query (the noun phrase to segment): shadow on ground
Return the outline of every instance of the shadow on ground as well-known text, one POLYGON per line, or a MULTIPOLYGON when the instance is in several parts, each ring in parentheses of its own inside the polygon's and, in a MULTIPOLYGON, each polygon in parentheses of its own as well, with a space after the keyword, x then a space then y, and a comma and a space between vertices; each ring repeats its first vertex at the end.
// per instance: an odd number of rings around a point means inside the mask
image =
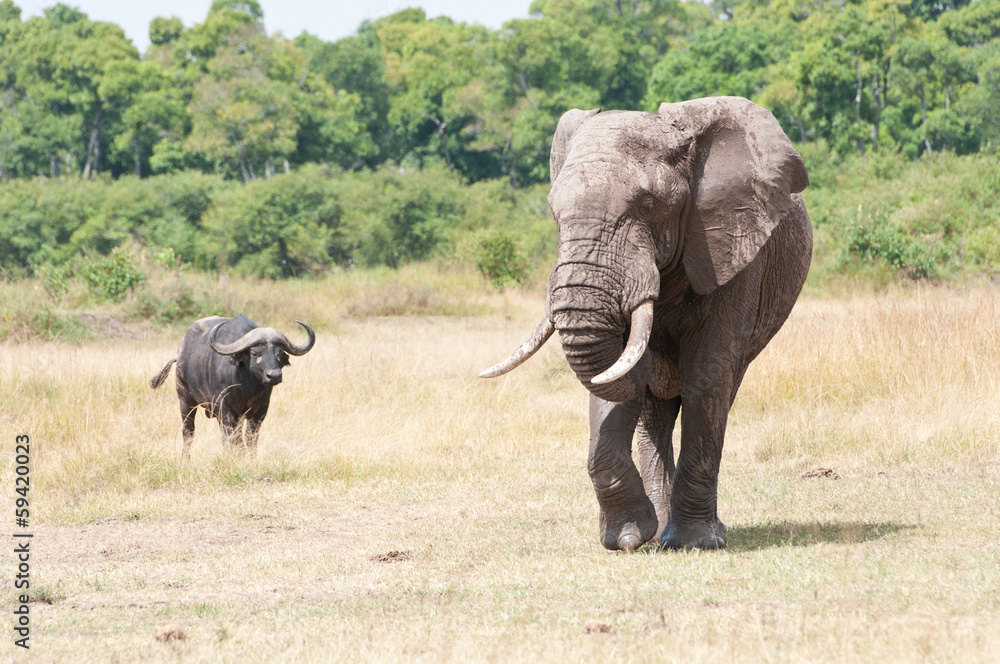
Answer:
POLYGON ((842 522, 806 523, 783 521, 781 522, 744 526, 734 525, 729 527, 727 534, 728 544, 727 549, 732 552, 752 551, 774 547, 801 546, 809 546, 821 543, 838 543, 843 544, 860 543, 877 540, 913 527, 912 525, 891 522, 873 523, 842 522))

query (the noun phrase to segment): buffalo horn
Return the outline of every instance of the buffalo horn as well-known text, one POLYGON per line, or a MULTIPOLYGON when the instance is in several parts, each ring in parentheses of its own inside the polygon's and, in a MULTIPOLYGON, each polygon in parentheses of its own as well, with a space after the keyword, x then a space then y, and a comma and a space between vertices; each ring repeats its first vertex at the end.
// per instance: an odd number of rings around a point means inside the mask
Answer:
POLYGON ((243 337, 229 344, 219 344, 216 339, 219 330, 227 321, 223 321, 215 326, 211 331, 209 337, 209 345, 215 352, 221 355, 233 355, 246 350, 252 346, 267 340, 269 333, 273 331, 268 328, 255 328, 246 333, 243 337))
POLYGON ((297 346, 291 344, 287 337, 278 331, 279 339, 277 342, 281 345, 289 355, 295 356, 299 356, 303 355, 311 350, 315 342, 316 338, 314 331, 310 326, 301 321, 295 320, 298 324, 305 328, 309 338, 302 344, 297 346))

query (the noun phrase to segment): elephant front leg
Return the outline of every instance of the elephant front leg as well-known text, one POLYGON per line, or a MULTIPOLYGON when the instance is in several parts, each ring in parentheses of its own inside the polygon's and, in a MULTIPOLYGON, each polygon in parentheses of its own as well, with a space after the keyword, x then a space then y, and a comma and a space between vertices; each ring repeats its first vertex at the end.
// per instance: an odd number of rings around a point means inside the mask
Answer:
POLYGON ((656 537, 661 536, 668 523, 670 512, 671 478, 675 469, 673 452, 672 437, 674 426, 681 404, 680 398, 662 399, 647 391, 636 434, 636 439, 639 455, 641 474, 645 492, 654 506, 658 523, 656 537))
POLYGON ((725 525, 718 519, 717 508, 718 478, 727 419, 734 389, 735 378, 732 371, 722 366, 703 364, 690 373, 693 377, 683 397, 681 447, 676 467, 672 479, 669 522, 661 537, 661 544, 668 548, 697 548, 710 549, 725 548, 727 541, 725 525))
POLYGON ((631 444, 642 406, 642 398, 619 404, 605 401, 591 394, 590 399, 590 445, 588 468, 600 507, 600 526, 602 542, 607 549, 614 550, 633 551, 654 537, 657 531, 657 515, 654 507, 644 490, 642 479, 631 458, 631 444))

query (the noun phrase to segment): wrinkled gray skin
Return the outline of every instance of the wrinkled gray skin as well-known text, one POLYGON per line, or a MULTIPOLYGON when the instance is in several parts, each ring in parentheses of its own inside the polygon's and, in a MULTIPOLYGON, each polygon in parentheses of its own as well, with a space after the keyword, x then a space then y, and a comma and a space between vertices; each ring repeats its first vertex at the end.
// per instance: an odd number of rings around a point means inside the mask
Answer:
POLYGON ((187 331, 179 345, 176 357, 168 362, 158 375, 150 380, 151 388, 156 389, 165 381, 172 365, 176 362, 175 378, 182 420, 183 456, 188 458, 194 433, 195 414, 200 405, 208 417, 217 417, 224 438, 234 446, 255 451, 260 427, 267 413, 272 387, 282 382, 282 368, 289 365, 288 355, 304 355, 315 344, 315 334, 309 326, 299 321, 308 334, 308 340, 299 346, 291 344, 284 334, 272 328, 261 328, 242 315, 230 319, 214 316, 196 320, 187 331))
MULTIPOLYGON (((569 110, 560 120, 552 143, 550 206, 558 227, 559 250, 549 287, 545 315, 557 331, 570 366, 591 393, 589 471, 599 501, 601 539, 607 549, 632 551, 655 537, 668 548, 724 548, 727 531, 717 515, 717 487, 727 416, 747 367, 784 323, 804 283, 811 258, 812 230, 799 192, 809 183, 802 160, 771 114, 745 99, 720 97, 661 105, 658 114, 569 110), (631 371, 604 385, 591 380, 616 363, 629 336, 633 313, 643 302, 652 302, 652 330, 631 371), (682 426, 680 452, 675 467, 671 435, 679 412, 682 426), (630 458, 633 435, 639 448, 640 468, 630 458)), ((532 353, 521 350, 514 366, 532 353)), ((488 377, 509 369, 483 372, 488 377)))

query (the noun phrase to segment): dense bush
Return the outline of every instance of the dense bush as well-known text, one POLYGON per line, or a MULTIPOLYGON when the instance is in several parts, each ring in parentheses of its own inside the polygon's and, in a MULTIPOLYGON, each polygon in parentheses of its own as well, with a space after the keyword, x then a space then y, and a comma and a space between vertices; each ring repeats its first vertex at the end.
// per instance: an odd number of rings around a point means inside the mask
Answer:
POLYGON ((343 212, 339 183, 340 173, 326 167, 307 166, 299 172, 280 175, 223 192, 212 202, 205 215, 204 221, 207 237, 203 247, 203 265, 224 269, 231 266, 241 273, 272 278, 318 274, 335 262, 345 262, 347 255, 343 248, 343 212))
POLYGON ((146 275, 137 264, 135 256, 128 250, 118 247, 108 256, 95 259, 86 262, 83 268, 83 274, 89 286, 94 293, 114 302, 120 301, 125 295, 145 282, 146 275))
POLYGON ((923 241, 909 234, 899 225, 892 222, 888 214, 879 211, 855 222, 847 227, 846 232, 847 241, 842 259, 846 263, 852 256, 869 261, 883 261, 910 278, 931 278, 939 276, 939 263, 943 255, 942 247, 933 247, 933 241, 923 241))
POLYGON ((946 153, 926 155, 918 162, 908 162, 898 155, 875 154, 851 158, 839 164, 822 153, 809 149, 805 155, 813 183, 804 192, 809 213, 817 232, 813 274, 819 276, 829 270, 848 274, 865 264, 882 263, 906 278, 960 279, 1000 269, 1000 177, 996 157, 985 155, 958 156, 946 153))
POLYGON ((139 179, 128 175, 116 181, 82 181, 77 178, 13 180, 0 187, 0 258, 8 273, 31 274, 35 269, 51 275, 50 283, 57 289, 58 267, 83 254, 109 255, 115 248, 129 243, 172 252, 173 260, 187 262, 203 269, 233 269, 240 273, 273 278, 319 274, 335 265, 386 265, 393 266, 451 252, 455 233, 472 231, 484 225, 517 225, 523 217, 537 217, 537 212, 523 208, 520 196, 500 183, 481 183, 470 187, 451 169, 431 162, 422 169, 385 166, 374 171, 346 172, 326 166, 308 165, 299 170, 243 185, 194 171, 139 179))
POLYGON ((0 263, 28 272, 44 264, 60 265, 87 251, 105 255, 125 242, 134 240, 146 246, 169 247, 191 263, 199 257, 201 220, 209 204, 219 191, 232 188, 234 184, 217 177, 194 172, 184 172, 140 180, 129 175, 116 181, 100 180, 89 182, 73 177, 54 179, 13 180, 0 187, 0 263))
POLYGON ((205 215, 205 227, 209 234, 205 249, 215 255, 206 262, 222 269, 230 266, 241 273, 272 278, 315 275, 334 265, 397 266, 407 262, 427 259, 449 247, 453 233, 467 213, 468 193, 459 176, 443 166, 430 165, 421 170, 385 166, 373 172, 342 172, 328 167, 310 166, 221 194, 205 215))
POLYGON ((485 278, 497 289, 502 289, 506 286, 522 284, 527 280, 529 264, 525 256, 517 248, 514 238, 502 231, 495 230, 485 233, 479 240, 475 249, 476 267, 485 278))
MULTIPOLYGON (((499 180, 468 183, 444 164, 428 159, 423 168, 388 166, 354 172, 314 164, 244 185, 198 172, 86 182, 75 178, 12 180, 0 187, 0 261, 6 277, 40 274, 45 291, 57 302, 74 273, 84 279, 84 267, 123 246, 171 268, 184 266, 269 278, 303 277, 354 266, 398 266, 431 258, 466 260, 498 285, 522 282, 532 264, 551 263, 556 253, 556 232, 547 205, 545 184, 518 190, 499 180)), ((890 273, 912 278, 952 279, 1000 270, 1000 179, 996 156, 934 153, 913 162, 899 154, 884 151, 842 158, 823 142, 800 145, 812 180, 804 193, 816 233, 814 281, 828 271, 846 273, 866 264, 883 264, 890 273)), ((122 297, 99 286, 94 287, 108 298, 122 297)))
POLYGON ((62 264, 79 252, 80 247, 72 240, 73 235, 90 217, 105 194, 106 186, 102 183, 89 183, 73 178, 62 181, 42 179, 9 181, 0 186, 0 263, 9 270, 16 268, 24 273, 44 264, 62 264))

